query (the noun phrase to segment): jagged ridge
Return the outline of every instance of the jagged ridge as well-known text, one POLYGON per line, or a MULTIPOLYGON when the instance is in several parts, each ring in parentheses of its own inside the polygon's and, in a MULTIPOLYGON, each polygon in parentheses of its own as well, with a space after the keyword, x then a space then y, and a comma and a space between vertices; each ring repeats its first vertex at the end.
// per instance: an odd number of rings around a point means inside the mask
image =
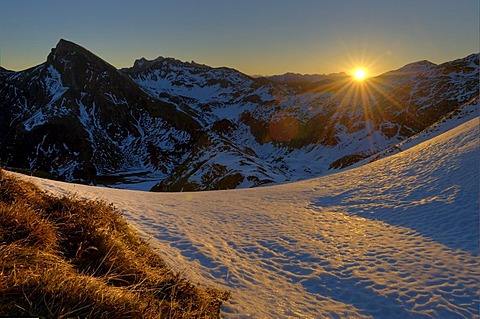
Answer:
POLYGON ((285 76, 280 83, 273 78, 253 78, 230 68, 218 68, 161 57, 150 61, 143 58, 136 61, 132 68, 118 70, 91 52, 72 42, 62 39, 49 55, 45 64, 20 72, 0 71, 0 161, 4 165, 33 170, 41 170, 64 180, 113 184, 125 188, 129 182, 149 182, 140 187, 161 190, 194 190, 259 186, 267 183, 291 181, 325 174, 328 170, 342 168, 387 148, 425 129, 456 108, 478 96, 478 54, 439 65, 424 61, 413 63, 370 80, 362 87, 343 75, 330 75, 319 81, 300 81, 298 76, 285 76))

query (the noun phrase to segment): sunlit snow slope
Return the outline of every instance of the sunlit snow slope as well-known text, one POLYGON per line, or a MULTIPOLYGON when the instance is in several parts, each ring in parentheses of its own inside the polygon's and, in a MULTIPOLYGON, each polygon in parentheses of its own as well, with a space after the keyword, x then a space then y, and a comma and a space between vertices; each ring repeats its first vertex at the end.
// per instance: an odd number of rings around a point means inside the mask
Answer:
POLYGON ((101 198, 113 203, 153 244, 172 266, 185 271, 187 276, 201 282, 226 287, 234 293, 223 309, 225 318, 479 318, 479 176, 479 121, 478 117, 443 134, 395 155, 358 168, 315 179, 289 184, 251 189, 189 193, 151 193, 99 188, 35 179, 36 183, 53 193, 71 193, 88 198, 101 198))

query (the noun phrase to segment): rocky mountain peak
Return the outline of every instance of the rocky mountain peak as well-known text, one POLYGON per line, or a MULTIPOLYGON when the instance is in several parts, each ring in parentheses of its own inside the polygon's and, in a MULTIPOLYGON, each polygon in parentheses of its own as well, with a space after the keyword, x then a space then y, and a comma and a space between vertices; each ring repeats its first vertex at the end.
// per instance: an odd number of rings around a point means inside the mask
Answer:
POLYGON ((60 40, 55 47, 56 48, 52 48, 51 52, 48 57, 48 62, 52 62, 60 60, 70 60, 74 56, 78 55, 88 59, 100 59, 92 53, 86 49, 79 45, 68 40, 60 39, 60 40))
POLYGON ((155 66, 153 65, 161 64, 164 60, 165 62, 166 58, 160 56, 155 59, 151 60, 146 59, 145 57, 135 60, 133 67, 129 68, 125 68, 120 71, 129 72, 134 72, 132 73, 138 72, 142 72, 153 67, 155 66))
POLYGON ((67 82, 66 84, 70 87, 77 89, 81 87, 81 85, 86 83, 88 73, 118 73, 117 69, 93 53, 79 45, 67 40, 61 39, 48 56, 47 60, 47 64, 53 66, 62 76, 67 82))
POLYGON ((135 60, 134 65, 130 68, 124 68, 120 70, 123 72, 129 74, 137 74, 154 70, 159 70, 186 69, 207 70, 212 69, 212 67, 202 64, 197 63, 193 61, 189 62, 182 61, 174 58, 160 56, 152 60, 149 60, 144 57, 139 59, 135 60))
MULTIPOLYGON (((51 51, 44 66, 44 70, 47 74, 47 78, 52 78, 52 75, 56 75, 55 77, 77 100, 81 92, 85 94, 89 94, 96 96, 108 94, 112 94, 121 96, 123 92, 133 91, 136 95, 139 90, 130 78, 118 71, 115 67, 108 63, 98 56, 81 46, 65 39, 61 39, 51 51)), ((108 105, 107 101, 103 101, 102 106, 108 105)))
POLYGON ((422 60, 416 62, 410 63, 397 70, 392 72, 404 73, 413 72, 421 72, 429 70, 436 67, 438 65, 427 60, 422 60))
POLYGON ((55 49, 60 50, 69 50, 84 51, 88 51, 88 50, 73 42, 61 38, 57 44, 55 49))

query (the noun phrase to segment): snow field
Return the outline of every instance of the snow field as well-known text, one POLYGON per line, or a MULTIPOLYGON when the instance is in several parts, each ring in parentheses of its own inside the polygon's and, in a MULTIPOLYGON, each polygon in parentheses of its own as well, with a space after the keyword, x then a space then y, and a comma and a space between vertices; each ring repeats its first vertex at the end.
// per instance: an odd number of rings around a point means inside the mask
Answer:
POLYGON ((113 203, 175 269, 181 270, 194 281, 232 290, 232 297, 223 308, 223 317, 229 318, 479 318, 479 186, 479 117, 403 152, 367 165, 335 174, 295 183, 251 189, 189 193, 151 193, 75 185, 33 178, 34 182, 49 192, 57 194, 73 194, 85 198, 103 199, 113 203))

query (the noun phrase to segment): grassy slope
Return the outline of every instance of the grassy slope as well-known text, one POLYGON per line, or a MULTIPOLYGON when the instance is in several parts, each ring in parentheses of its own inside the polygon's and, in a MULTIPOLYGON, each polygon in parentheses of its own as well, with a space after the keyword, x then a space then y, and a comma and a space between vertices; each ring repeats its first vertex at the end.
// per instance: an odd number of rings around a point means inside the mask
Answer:
POLYGON ((13 178, 0 170, 0 317, 28 316, 55 317, 130 318, 218 318, 220 305, 228 297, 227 293, 197 287, 167 267, 158 255, 130 229, 124 220, 114 208, 99 202, 83 201, 72 198, 57 198, 47 195, 33 185, 13 178))

